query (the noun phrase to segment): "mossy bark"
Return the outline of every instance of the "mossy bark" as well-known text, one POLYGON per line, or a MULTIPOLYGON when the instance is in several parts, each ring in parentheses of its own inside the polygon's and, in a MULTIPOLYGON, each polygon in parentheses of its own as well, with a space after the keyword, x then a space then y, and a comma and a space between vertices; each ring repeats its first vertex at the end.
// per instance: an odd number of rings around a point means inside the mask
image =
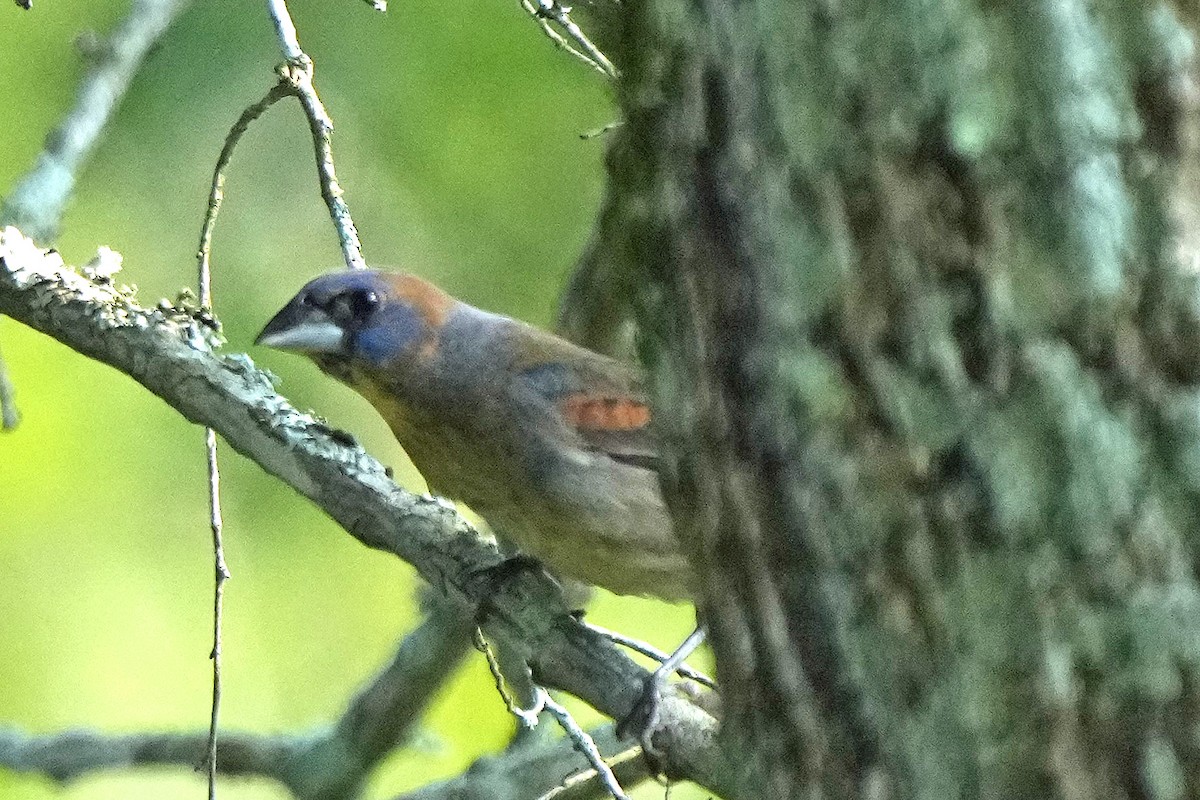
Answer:
POLYGON ((624 123, 610 145, 610 196, 596 235, 610 291, 629 295, 655 379, 670 467, 664 479, 680 532, 697 562, 732 733, 754 754, 763 797, 1066 798, 1200 797, 1200 538, 1200 294, 1194 272, 1179 263, 1168 204, 1185 124, 1191 40, 1168 6, 1131 0, 1011 2, 638 0, 608 19, 624 123))

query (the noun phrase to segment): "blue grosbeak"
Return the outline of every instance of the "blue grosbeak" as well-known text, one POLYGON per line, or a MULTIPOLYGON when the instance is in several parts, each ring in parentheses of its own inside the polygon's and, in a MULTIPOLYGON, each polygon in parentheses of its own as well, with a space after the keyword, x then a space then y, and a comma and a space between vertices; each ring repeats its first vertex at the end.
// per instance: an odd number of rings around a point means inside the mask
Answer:
POLYGON ((376 407, 433 491, 463 501, 528 554, 537 557, 556 573, 617 592, 678 600, 691 596, 691 573, 673 535, 655 473, 658 450, 650 428, 650 410, 636 369, 513 319, 480 310, 411 275, 361 270, 328 274, 311 281, 265 326, 256 343, 309 356, 322 370, 356 390, 376 407))

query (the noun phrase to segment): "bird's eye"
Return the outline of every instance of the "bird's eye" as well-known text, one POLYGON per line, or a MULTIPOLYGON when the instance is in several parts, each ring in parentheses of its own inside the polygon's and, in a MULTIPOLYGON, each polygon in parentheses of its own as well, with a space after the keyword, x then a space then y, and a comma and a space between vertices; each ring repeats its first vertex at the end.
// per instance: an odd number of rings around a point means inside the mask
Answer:
POLYGON ((379 298, 376 292, 366 289, 357 289, 336 295, 328 305, 328 312, 335 322, 345 327, 357 323, 361 324, 367 319, 379 303, 379 298))

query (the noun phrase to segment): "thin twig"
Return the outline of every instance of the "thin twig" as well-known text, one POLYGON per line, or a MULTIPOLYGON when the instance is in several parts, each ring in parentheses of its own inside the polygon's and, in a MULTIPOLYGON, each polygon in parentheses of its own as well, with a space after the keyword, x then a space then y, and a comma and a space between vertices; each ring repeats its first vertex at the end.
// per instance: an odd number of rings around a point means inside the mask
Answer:
POLYGON ((541 13, 551 18, 566 31, 567 35, 581 47, 591 59, 597 63, 608 76, 615 79, 618 75, 617 69, 596 45, 585 35, 581 29, 570 17, 570 8, 562 5, 556 0, 539 0, 541 13))
POLYGON ((19 415, 14 396, 14 387, 8 375, 7 368, 2 355, 0 355, 0 430, 6 431, 15 429, 19 423, 19 415))
POLYGON ((620 127, 624 124, 624 120, 615 120, 597 128, 587 131, 581 132, 578 137, 584 141, 589 141, 605 135, 620 127))
MULTIPOLYGON (((217 742, 222 689, 222 626, 224 585, 230 576, 225 559, 223 545, 223 523, 220 499, 220 480, 216 434, 210 426, 205 428, 205 446, 210 508, 210 523, 214 556, 213 643, 210 657, 212 661, 212 696, 206 762, 209 800, 215 800, 218 770, 217 759, 217 742)), ((252 120, 256 118, 273 102, 271 92, 265 99, 243 113, 227 137, 214 172, 198 253, 198 289, 201 312, 213 313, 210 258, 212 232, 223 197, 224 172, 237 142, 252 120)))
MULTIPOLYGON (((223 545, 223 524, 220 501, 219 473, 216 434, 212 428, 205 428, 206 461, 209 480, 210 521, 214 558, 213 643, 211 654, 213 676, 210 723, 205 763, 207 770, 209 800, 215 800, 218 769, 217 758, 217 744, 222 687, 222 645, 221 641, 224 585, 230 576, 225 559, 223 545)), ((237 143, 253 121, 288 92, 277 84, 262 100, 246 109, 228 133, 214 170, 198 251, 198 289, 201 312, 212 315, 211 260, 212 235, 223 198, 225 172, 237 143)))
MULTIPOLYGON (((593 800, 608 795, 607 790, 594 788, 598 782, 593 769, 578 770, 579 756, 572 741, 556 735, 553 739, 546 739, 516 748, 511 747, 498 754, 482 756, 457 775, 402 794, 393 800, 461 800, 465 798, 543 798, 549 796, 563 800, 593 800)), ((607 758, 622 786, 631 787, 650 779, 649 766, 640 756, 640 747, 622 745, 610 724, 593 729, 590 734, 607 758)))
MULTIPOLYGON (((219 471, 215 430, 206 427, 205 434, 206 460, 209 478, 210 519, 213 545, 215 578, 213 601, 213 644, 211 652, 213 674, 210 724, 205 763, 207 771, 209 800, 215 800, 218 769, 217 760, 217 743, 222 686, 221 640, 224 584, 230 577, 224 555, 222 536, 223 528, 219 489, 219 471)), ((281 82, 273 87, 261 100, 244 110, 227 135, 214 170, 197 253, 199 300, 202 312, 212 313, 211 262, 212 236, 224 196, 225 173, 237 144, 250 125, 278 100, 292 93, 289 85, 281 82)))
POLYGON ((549 21, 530 0, 521 0, 522 8, 537 21, 544 34, 559 48, 564 50, 581 61, 602 74, 609 75, 602 65, 574 47, 551 25, 549 21))
POLYGON ((224 584, 230 577, 225 560, 222 539, 223 526, 220 501, 216 435, 212 428, 206 428, 205 434, 209 480, 210 516, 213 544, 215 577, 213 603, 213 647, 211 653, 213 674, 210 724, 206 763, 208 774, 208 800, 216 800, 217 759, 217 736, 222 687, 221 662, 221 639, 224 584))
POLYGON ((280 78, 289 84, 304 110, 312 135, 322 195, 339 236, 340 243, 346 265, 351 269, 365 269, 366 263, 362 255, 359 237, 334 169, 331 139, 333 122, 318 96, 313 83, 313 61, 300 48, 295 28, 284 0, 267 0, 269 13, 274 23, 286 62, 280 69, 280 78))
POLYGON ((268 108, 281 99, 293 93, 289 84, 282 82, 272 87, 262 99, 245 109, 227 134, 213 173, 197 256, 199 261, 199 297, 202 308, 209 305, 211 294, 211 243, 216 220, 223 202, 226 172, 235 148, 250 125, 262 115, 268 108))
POLYGON ((47 241, 55 238, 65 206, 74 186, 77 173, 94 148, 105 125, 119 104, 144 58, 174 20, 189 4, 189 0, 135 0, 129 12, 108 37, 89 56, 89 70, 81 82, 74 106, 58 126, 47 136, 45 146, 32 170, 19 180, 0 211, 0 227, 13 223, 36 240, 47 241))
POLYGON ((539 687, 540 699, 547 712, 552 715, 579 752, 584 756, 600 778, 609 793, 617 800, 628 800, 613 771, 605 761, 591 736, 579 725, 565 708, 554 700, 544 688, 539 687))
POLYGON ((286 4, 285 0, 267 0, 268 13, 276 29, 277 37, 279 38, 284 58, 288 61, 296 61, 305 55, 299 45, 297 31, 286 4))
MULTIPOLYGON (((598 797, 610 794, 602 776, 597 770, 590 768, 570 775, 559 784, 539 796, 536 800, 593 800, 598 797)), ((650 777, 648 761, 642 757, 642 748, 634 744, 605 758, 605 762, 616 776, 619 785, 632 787, 650 777)))
MULTIPOLYGON (((615 643, 656 661, 662 664, 673 656, 649 644, 617 632, 599 626, 587 621, 582 621, 584 626, 615 643)), ((678 665, 675 671, 680 675, 711 689, 717 689, 716 681, 709 676, 685 663, 678 665)))
POLYGON ((613 64, 570 17, 571 8, 563 5, 555 0, 521 0, 522 7, 538 21, 544 33, 558 46, 598 71, 613 79, 618 78, 618 72, 613 64), (566 39, 549 23, 552 19, 566 34, 566 39), (578 45, 579 50, 567 42, 568 37, 578 45))
MULTIPOLYGON (((474 634, 474 647, 484 655, 498 693, 509 711, 527 728, 537 727, 539 715, 545 706, 545 700, 548 696, 541 687, 535 685, 532 705, 528 708, 522 708, 509 686, 496 653, 484 637, 482 630, 477 627, 474 634)), ((524 667, 528 674, 528 666, 524 667)))
POLYGON ((330 137, 332 122, 316 94, 312 82, 312 62, 300 49, 295 28, 283 0, 269 0, 269 9, 288 63, 279 70, 280 80, 261 100, 245 109, 228 133, 214 169, 198 254, 201 272, 201 305, 210 290, 209 283, 212 235, 216 219, 223 201, 225 174, 234 150, 249 126, 276 102, 287 96, 296 96, 305 111, 313 138, 322 193, 339 235, 347 265, 352 268, 365 268, 358 236, 334 170, 330 137))
MULTIPOLYGON (((281 98, 290 94, 296 96, 305 110, 313 136, 322 191, 340 238, 347 265, 353 268, 365 267, 357 234, 334 173, 330 140, 332 124, 312 85, 312 62, 300 48, 295 28, 283 0, 268 0, 268 8, 288 63, 279 72, 281 80, 262 99, 245 110, 228 133, 214 169, 197 255, 199 299, 202 312, 212 312, 211 267, 211 249, 213 233, 224 195, 225 173, 237 145, 251 123, 281 98)), ((215 800, 217 772, 217 739, 222 686, 221 665, 221 635, 224 585, 229 576, 223 549, 219 486, 219 473, 215 431, 207 427, 205 433, 215 571, 213 618, 213 681, 210 726, 207 751, 208 793, 210 800, 215 800)))
POLYGON ((534 704, 529 708, 521 708, 507 687, 507 682, 495 653, 480 629, 476 628, 474 639, 475 646, 485 657, 497 690, 510 712, 527 728, 537 727, 539 714, 545 710, 553 716, 575 747, 588 761, 611 795, 618 800, 628 800, 614 774, 604 760, 594 741, 587 732, 583 730, 565 708, 554 700, 544 687, 534 685, 534 704))

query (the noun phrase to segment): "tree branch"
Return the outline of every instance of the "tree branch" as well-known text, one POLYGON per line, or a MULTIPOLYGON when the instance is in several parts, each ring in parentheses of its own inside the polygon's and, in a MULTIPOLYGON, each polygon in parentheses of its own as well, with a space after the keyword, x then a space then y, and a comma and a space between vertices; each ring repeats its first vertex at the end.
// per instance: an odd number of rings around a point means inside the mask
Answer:
MULTIPOLYGON (((330 800, 355 796, 377 764, 390 752, 406 743, 437 691, 454 672, 469 650, 474 624, 455 607, 434 598, 426 620, 403 639, 392 660, 353 697, 338 722, 303 733, 275 735, 223 732, 217 744, 217 772, 227 775, 253 775, 277 780, 301 800, 330 800)), ((203 763, 210 745, 209 732, 114 735, 82 730, 40 737, 11 729, 0 730, 0 765, 18 771, 39 772, 65 783, 96 771, 160 765, 195 767, 203 763)))
MULTIPOLYGON (((198 766, 204 761, 208 740, 207 730, 184 733, 143 733, 116 735, 84 730, 78 730, 43 736, 28 734, 13 728, 2 728, 0 732, 0 764, 11 770, 44 774, 61 783, 66 783, 89 773, 105 770, 153 766, 198 766)), ((219 743, 220 772, 229 775, 256 775, 276 778, 295 750, 296 742, 292 737, 224 732, 219 743)))
MULTIPOLYGON (((460 775, 398 796, 395 800, 528 800, 552 795, 557 800, 580 800, 609 797, 604 785, 593 777, 578 782, 572 777, 580 772, 581 758, 569 740, 562 738, 527 747, 509 749, 502 754, 480 758, 460 775)), ((623 757, 623 749, 611 726, 606 726, 590 733, 602 753, 612 762, 611 767, 623 785, 632 786, 648 777, 646 761, 639 757, 623 757)))
POLYGON ((435 596, 430 598, 427 618, 417 629, 405 636, 392 661, 368 684, 358 692, 332 730, 328 740, 354 753, 367 770, 372 768, 388 754, 408 741, 434 696, 472 650, 473 621, 458 608, 435 596))
POLYGON ((337 232, 345 263, 349 269, 365 269, 366 263, 362 254, 359 236, 344 197, 344 192, 336 176, 333 160, 332 145, 333 122, 317 94, 313 81, 314 67, 312 59, 301 49, 295 27, 284 0, 267 0, 268 13, 275 27, 286 63, 279 68, 280 79, 289 86, 301 105, 308 123, 313 141, 321 193, 337 232))
MULTIPOLYGON (((187 7, 189 0, 136 0, 128 13, 108 39, 95 46, 86 54, 91 67, 81 84, 75 105, 60 124, 46 137, 45 146, 34 167, 18 181, 10 196, 0 206, 0 226, 17 225, 38 240, 47 241, 56 237, 66 203, 74 186, 76 173, 93 149, 108 119, 119 104, 146 54, 178 15, 187 7)), ((17 426, 19 418, 5 364, 0 357, 0 430, 11 430, 17 426)), ((28 10, 32 2, 17 3, 28 10)))
MULTIPOLYGON (((629 714, 639 699, 648 673, 569 614, 557 585, 543 574, 524 571, 499 587, 486 571, 503 560, 495 545, 485 540, 444 500, 409 493, 394 485, 379 462, 306 413, 302 414, 275 392, 270 379, 243 354, 222 355, 213 351, 216 336, 209 325, 184 311, 161 305, 153 310, 139 307, 127 291, 102 276, 95 280, 66 268, 58 254, 41 250, 14 228, 0 233, 0 312, 49 335, 78 352, 121 370, 168 403, 189 421, 216 429, 231 446, 311 500, 364 545, 400 556, 461 610, 474 615, 480 607, 487 634, 527 654, 537 682, 571 693, 617 720, 629 714)), ((740 771, 726 762, 716 741, 716 720, 681 696, 670 694, 662 701, 662 725, 654 740, 667 775, 688 778, 731 800, 737 797, 740 771)))
POLYGON ((16 225, 38 241, 55 239, 65 205, 74 186, 76 173, 90 154, 110 116, 119 104, 145 56, 174 20, 188 6, 188 0, 135 0, 128 14, 108 38, 88 52, 91 68, 81 84, 75 105, 61 123, 47 136, 45 147, 33 169, 22 178, 0 209, 0 226, 16 225))

